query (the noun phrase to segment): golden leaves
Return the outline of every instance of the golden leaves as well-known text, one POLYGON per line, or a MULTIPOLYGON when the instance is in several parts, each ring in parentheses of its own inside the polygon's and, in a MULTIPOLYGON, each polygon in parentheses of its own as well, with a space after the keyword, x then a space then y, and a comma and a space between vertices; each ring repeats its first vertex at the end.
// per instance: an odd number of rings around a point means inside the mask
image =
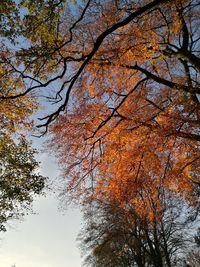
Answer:
MULTIPOLYGON (((74 87, 73 101, 70 105, 68 114, 63 116, 56 122, 51 130, 53 138, 51 144, 56 151, 64 172, 64 176, 71 177, 68 182, 68 189, 73 196, 73 190, 77 198, 78 194, 87 201, 88 197, 99 198, 110 198, 115 199, 124 207, 130 203, 138 208, 137 212, 147 214, 152 221, 154 215, 150 213, 152 202, 159 208, 159 190, 162 186, 167 190, 181 194, 191 195, 194 188, 192 182, 195 175, 194 164, 186 165, 196 156, 198 149, 196 141, 182 138, 181 131, 186 135, 190 132, 195 133, 197 128, 191 128, 192 124, 197 118, 193 100, 190 93, 185 93, 184 88, 188 86, 188 73, 184 72, 184 65, 182 61, 172 55, 176 45, 178 34, 181 41, 180 28, 180 19, 177 15, 176 6, 170 2, 138 18, 107 36, 93 57, 88 63, 74 87)), ((74 43, 69 45, 69 50, 63 50, 64 55, 75 56, 85 55, 92 51, 98 33, 120 19, 116 10, 112 8, 108 17, 96 14, 97 20, 92 24, 83 23, 76 31, 76 39, 74 43), (98 30, 94 27, 98 24, 98 30)), ((79 60, 74 60, 73 73, 79 70, 79 60)), ((91 18, 92 23, 95 18, 91 18)))
MULTIPOLYGON (((11 99, 0 99, 0 122, 1 132, 6 132, 6 134, 10 134, 30 129, 32 126, 32 122, 31 115, 35 112, 38 107, 36 99, 33 95, 31 96, 24 96, 23 98, 11 99)), ((8 97, 23 92, 25 89, 25 84, 21 77, 13 72, 11 67, 9 67, 6 63, 0 65, 0 82, 1 90, 0 95, 4 97, 8 97)))

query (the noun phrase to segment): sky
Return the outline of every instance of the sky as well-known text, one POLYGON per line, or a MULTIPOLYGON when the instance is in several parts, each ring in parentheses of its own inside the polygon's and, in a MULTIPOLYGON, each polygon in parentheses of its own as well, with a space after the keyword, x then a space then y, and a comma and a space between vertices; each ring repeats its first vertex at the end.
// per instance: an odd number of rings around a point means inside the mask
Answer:
MULTIPOLYGON (((33 205, 33 211, 37 214, 31 214, 24 217, 22 221, 11 221, 8 229, 6 233, 0 233, 0 267, 11 267, 15 264, 15 267, 81 267, 81 262, 80 253, 76 239, 81 227, 81 215, 78 209, 69 208, 66 210, 61 212, 59 209, 59 202, 56 196, 52 193, 48 192, 46 197, 42 196, 36 198, 33 205)), ((40 153, 37 159, 41 162, 40 174, 48 177, 54 181, 58 176, 59 172, 54 159, 46 153, 40 153)), ((33 145, 37 147, 41 147, 42 140, 33 139, 33 145)), ((38 115, 40 113, 44 115, 46 111, 40 111, 35 117, 43 117, 38 115)), ((48 106, 48 113, 51 108, 52 107, 48 106)))
MULTIPOLYGON (((26 216, 22 221, 11 221, 7 233, 0 233, 0 267, 12 267, 13 264, 17 267, 80 267, 81 265, 80 253, 76 239, 81 227, 81 217, 80 212, 76 209, 69 208, 65 211, 59 209, 59 201, 55 194, 48 192, 46 197, 42 196, 38 197, 35 201, 33 207, 35 214, 26 216)), ((50 157, 47 153, 41 153, 38 158, 41 162, 41 174, 49 177, 54 180, 58 175, 58 170, 54 159, 50 157)))

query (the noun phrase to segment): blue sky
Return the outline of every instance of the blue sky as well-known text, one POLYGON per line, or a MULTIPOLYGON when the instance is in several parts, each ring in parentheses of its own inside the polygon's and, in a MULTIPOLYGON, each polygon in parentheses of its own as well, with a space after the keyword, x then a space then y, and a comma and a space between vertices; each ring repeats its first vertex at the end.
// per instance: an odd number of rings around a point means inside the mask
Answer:
MULTIPOLYGON (((16 221, 12 221, 7 232, 0 234, 0 267, 10 267, 15 264, 18 267, 80 267, 81 265, 80 253, 77 242, 75 241, 78 233, 81 227, 81 216, 78 210, 68 208, 68 210, 63 212, 59 211, 59 201, 53 193, 48 193, 46 197, 38 197, 34 203, 34 211, 38 214, 26 216, 22 222, 16 221)), ((41 167, 41 172, 43 175, 50 176, 54 180, 58 175, 58 170, 54 162, 54 159, 50 158, 48 154, 44 153, 39 155, 39 160, 42 162, 41 167)))

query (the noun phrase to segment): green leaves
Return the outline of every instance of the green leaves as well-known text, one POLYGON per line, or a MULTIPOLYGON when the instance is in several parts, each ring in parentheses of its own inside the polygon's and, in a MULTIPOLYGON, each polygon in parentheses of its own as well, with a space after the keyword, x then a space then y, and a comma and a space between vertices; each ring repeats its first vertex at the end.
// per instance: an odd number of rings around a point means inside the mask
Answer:
POLYGON ((36 150, 30 148, 30 144, 23 138, 16 143, 11 139, 4 135, 1 135, 0 144, 0 231, 6 231, 6 223, 12 218, 19 218, 24 215, 27 210, 30 210, 30 204, 32 203, 34 195, 38 195, 41 194, 43 189, 44 189, 46 178, 37 173, 39 164, 35 159, 36 150))

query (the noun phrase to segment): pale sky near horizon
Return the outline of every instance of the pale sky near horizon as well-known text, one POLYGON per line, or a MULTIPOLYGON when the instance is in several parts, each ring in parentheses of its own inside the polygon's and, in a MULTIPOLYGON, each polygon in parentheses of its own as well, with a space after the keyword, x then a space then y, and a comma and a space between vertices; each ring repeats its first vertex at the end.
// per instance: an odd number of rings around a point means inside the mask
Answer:
MULTIPOLYGON (((66 211, 59 211, 59 201, 53 194, 48 192, 46 197, 41 196, 36 199, 33 206, 34 211, 36 214, 26 216, 21 222, 17 221, 15 222, 11 221, 9 229, 6 233, 0 233, 0 267, 12 267, 13 264, 17 267, 81 267, 80 253, 76 239, 81 227, 81 216, 79 211, 71 208, 66 211)), ((53 179, 57 178, 58 172, 56 165, 51 157, 47 153, 43 153, 38 157, 41 162, 41 173, 46 176, 49 176, 53 179)))

